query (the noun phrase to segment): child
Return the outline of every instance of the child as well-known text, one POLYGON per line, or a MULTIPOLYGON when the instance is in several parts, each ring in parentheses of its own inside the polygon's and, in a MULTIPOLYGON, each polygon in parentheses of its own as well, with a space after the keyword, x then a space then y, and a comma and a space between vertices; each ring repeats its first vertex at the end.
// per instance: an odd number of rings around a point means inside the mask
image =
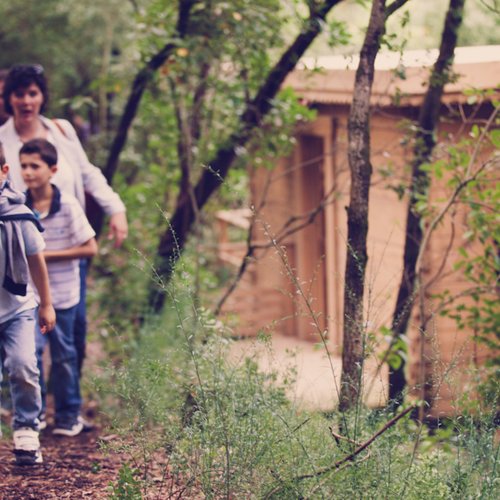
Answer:
POLYGON ((53 434, 73 437, 77 435, 83 430, 83 424, 79 418, 81 401, 74 333, 75 316, 80 295, 79 259, 93 257, 97 252, 95 234, 77 200, 69 194, 61 193, 57 187, 50 182, 57 171, 57 151, 51 143, 44 139, 34 139, 25 143, 20 150, 20 160, 22 177, 28 189, 26 193, 28 207, 32 208, 44 228, 43 236, 46 244, 44 255, 48 268, 50 287, 57 316, 55 329, 44 337, 37 329, 36 338, 36 348, 42 393, 42 422, 44 422, 46 403, 46 389, 43 376, 42 356, 45 345, 49 341, 51 356, 51 371, 55 404, 55 426, 53 434))
MULTIPOLYGON (((55 323, 55 313, 52 306, 46 265, 42 252, 45 245, 39 231, 43 231, 33 214, 24 204, 25 199, 23 194, 11 189, 7 179, 9 168, 5 163, 3 149, 0 143, 0 345, 4 351, 5 368, 9 375, 13 410, 13 427, 14 451, 17 464, 38 464, 43 462, 38 436, 39 424, 38 416, 41 410, 41 398, 39 382, 39 374, 35 352, 35 323, 36 301, 32 291, 28 286, 28 269, 37 288, 40 299, 38 313, 40 331, 44 333, 52 329, 55 323)), ((2 376, 2 361, 0 357, 0 379, 2 376)))

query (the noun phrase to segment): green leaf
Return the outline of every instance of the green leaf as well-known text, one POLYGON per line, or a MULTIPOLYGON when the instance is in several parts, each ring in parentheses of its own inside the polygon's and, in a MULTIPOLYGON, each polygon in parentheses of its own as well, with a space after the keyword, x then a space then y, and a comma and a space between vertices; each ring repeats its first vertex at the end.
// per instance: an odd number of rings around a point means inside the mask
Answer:
POLYGON ((494 129, 496 130, 492 130, 489 135, 491 141, 496 148, 500 148, 500 129, 494 129))

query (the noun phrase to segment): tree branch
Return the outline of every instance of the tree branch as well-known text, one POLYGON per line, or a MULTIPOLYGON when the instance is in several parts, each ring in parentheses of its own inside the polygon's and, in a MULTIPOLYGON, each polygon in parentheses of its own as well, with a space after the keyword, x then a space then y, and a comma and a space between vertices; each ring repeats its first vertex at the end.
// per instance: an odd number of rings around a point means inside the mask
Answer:
MULTIPOLYGON (((147 86, 152 79, 156 70, 160 68, 177 47, 178 43, 168 42, 160 51, 154 55, 142 69, 135 76, 128 99, 121 117, 114 139, 112 143, 103 173, 109 184, 111 185, 113 177, 117 170, 120 156, 125 146, 130 128, 138 110, 141 99, 147 86)), ((191 9, 198 0, 179 0, 179 13, 176 28, 177 34, 180 39, 184 38, 187 32, 188 23, 191 9)), ((104 214, 100 209, 95 213, 91 213, 92 224, 98 236, 102 229, 104 214)))
POLYGON ((293 216, 289 218, 277 232, 272 241, 265 244, 252 243, 251 238, 255 224, 256 213, 252 218, 251 224, 247 234, 247 249, 236 275, 232 282, 219 301, 214 311, 214 315, 218 316, 225 302, 234 291, 246 271, 251 260, 255 258, 255 252, 258 250, 266 250, 281 244, 287 238, 308 226, 314 222, 318 214, 322 212, 327 205, 333 201, 328 199, 334 194, 335 188, 332 188, 329 194, 324 197, 317 206, 305 213, 298 216, 293 216), (290 227, 293 224, 302 220, 300 224, 290 227))
POLYGON ((387 6, 385 10, 385 14, 386 18, 390 17, 391 15, 407 3, 410 0, 394 0, 391 4, 387 6))
MULTIPOLYGON (((367 440, 356 448, 353 452, 329 466, 310 474, 306 474, 295 477, 292 481, 301 481, 306 479, 310 479, 321 476, 327 473, 335 471, 348 462, 352 462, 359 454, 371 445, 374 441, 397 423, 401 419, 417 408, 419 405, 414 405, 407 408, 387 422, 384 426, 367 440)), ((266 494, 265 498, 270 498, 281 490, 281 485, 266 494)))
MULTIPOLYGON (((422 217, 415 208, 419 198, 425 195, 430 181, 427 172, 421 167, 430 160, 435 144, 434 132, 437 126, 441 105, 441 99, 445 85, 448 81, 458 36, 458 30, 462 23, 464 0, 450 0, 444 24, 438 56, 429 79, 429 86, 420 109, 418 121, 418 131, 415 138, 415 145, 413 154, 411 184, 410 183, 411 195, 407 210, 407 218, 403 260, 404 264, 402 276, 392 320, 391 328, 395 340, 406 333, 410 318, 414 299, 417 276, 416 271, 416 265, 423 236, 421 221, 422 217)), ((406 385, 405 365, 404 360, 399 368, 389 370, 389 399, 395 407, 401 402, 403 391, 406 385)))
MULTIPOLYGON (((144 68, 139 71, 134 79, 130 93, 113 142, 110 151, 104 171, 105 178, 111 183, 113 177, 117 169, 119 158, 127 140, 128 132, 137 112, 143 94, 147 85, 152 79, 156 70, 162 66, 177 46, 177 43, 169 42, 163 48, 150 59, 144 68)), ((187 32, 190 11, 197 0, 179 0, 179 12, 176 30, 179 38, 184 38, 187 32)))
MULTIPOLYGON (((311 15, 302 31, 276 64, 270 72, 254 98, 246 107, 240 118, 238 129, 231 134, 225 145, 221 147, 203 172, 194 189, 197 208, 201 210, 215 191, 220 187, 237 157, 237 151, 246 145, 255 130, 272 107, 272 101, 278 92, 287 75, 294 69, 298 61, 320 32, 322 23, 331 9, 343 0, 326 0, 311 15)), ((162 236, 158 250, 159 261, 157 265, 159 273, 168 280, 184 246, 195 220, 195 214, 190 202, 181 201, 176 207, 166 232, 162 236)), ((165 295, 164 289, 152 292, 149 302, 155 312, 159 312, 163 306, 165 295)))

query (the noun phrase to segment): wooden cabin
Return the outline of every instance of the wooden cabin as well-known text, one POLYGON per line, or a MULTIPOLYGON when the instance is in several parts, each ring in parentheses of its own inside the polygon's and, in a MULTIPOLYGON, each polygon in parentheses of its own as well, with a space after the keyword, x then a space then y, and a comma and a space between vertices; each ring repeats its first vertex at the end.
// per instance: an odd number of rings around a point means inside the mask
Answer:
MULTIPOLYGON (((340 354, 342 346, 342 317, 347 234, 346 209, 349 199, 349 175, 347 159, 347 124, 357 62, 341 56, 307 61, 285 81, 317 112, 316 120, 297 127, 295 148, 289 157, 281 159, 274 170, 252 168, 252 210, 219 212, 221 259, 236 270, 245 254, 245 244, 241 238, 231 236, 248 230, 252 219, 252 241, 257 248, 236 290, 224 305, 224 314, 233 320, 235 335, 254 336, 263 331, 319 342, 319 330, 327 337, 331 353, 340 354), (311 67, 323 68, 311 73, 311 67)), ((425 92, 428 75, 437 54, 436 50, 407 52, 403 56, 379 54, 372 96, 371 135, 371 152, 374 169, 370 197, 368 246, 369 258, 366 279, 366 328, 374 337, 373 350, 381 350, 384 346, 380 328, 389 326, 401 277, 407 198, 398 195, 399 186, 409 177, 408 166, 412 156, 412 145, 408 138, 408 124, 416 118, 425 92)), ((424 379, 428 385, 431 380, 434 393, 433 415, 451 414, 458 394, 467 382, 456 380, 465 375, 469 366, 482 363, 487 353, 472 339, 474 332, 459 330, 452 319, 437 316, 431 320, 425 335, 418 332, 418 312, 416 307, 409 336, 410 350, 408 372, 410 382, 414 388, 424 379)), ((467 89, 495 89, 500 82, 500 47, 457 48, 454 69, 459 76, 456 81, 446 86, 439 135, 447 141, 457 141, 469 131, 463 120, 474 111, 476 119, 484 118, 491 109, 487 103, 479 108, 468 104, 467 89)), ((441 277, 427 292, 428 308, 432 308, 431 295, 447 289, 458 291, 470 286, 451 268, 454 257, 462 243, 464 213, 457 215, 454 230, 446 220, 434 234, 425 256, 425 274, 433 277, 442 265, 442 255, 450 253, 441 277)), ((445 194, 444 182, 433 184, 430 197, 437 200, 445 194)))

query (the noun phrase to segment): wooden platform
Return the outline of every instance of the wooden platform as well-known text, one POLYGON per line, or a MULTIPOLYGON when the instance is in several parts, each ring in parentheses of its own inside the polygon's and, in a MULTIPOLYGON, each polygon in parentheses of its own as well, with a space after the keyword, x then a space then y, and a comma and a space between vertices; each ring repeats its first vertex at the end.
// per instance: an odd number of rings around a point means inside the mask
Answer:
MULTIPOLYGON (((341 365, 341 358, 333 355, 329 358, 324 348, 307 341, 274 333, 269 345, 252 338, 235 341, 231 349, 231 362, 240 364, 247 356, 256 360, 261 370, 266 372, 277 371, 281 380, 287 378, 292 371, 296 369, 296 381, 290 388, 288 395, 291 401, 295 402, 300 408, 327 411, 333 410, 337 406, 340 383, 341 365)), ((365 400, 369 407, 377 407, 385 404, 387 397, 387 373, 386 368, 377 376, 374 361, 368 361, 365 372, 365 400)))

